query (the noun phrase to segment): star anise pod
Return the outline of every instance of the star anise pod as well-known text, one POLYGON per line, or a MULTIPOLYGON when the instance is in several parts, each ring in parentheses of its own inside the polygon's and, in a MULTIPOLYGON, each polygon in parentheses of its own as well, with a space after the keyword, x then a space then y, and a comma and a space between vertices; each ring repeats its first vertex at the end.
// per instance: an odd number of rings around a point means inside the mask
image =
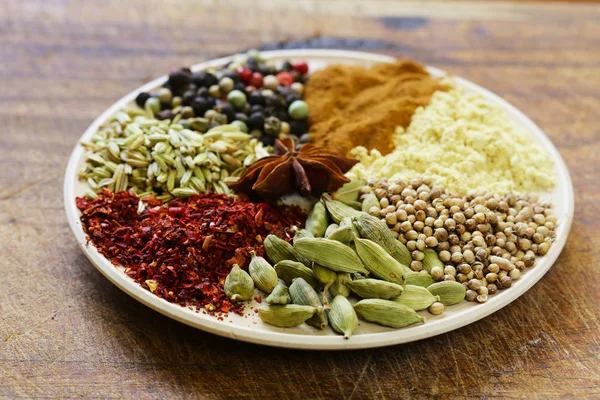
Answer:
POLYGON ((305 144, 296 152, 292 138, 286 138, 276 141, 274 148, 274 155, 263 158, 252 164, 238 181, 229 186, 237 192, 245 194, 250 197, 259 197, 269 200, 274 200, 283 196, 297 191, 303 196, 318 196, 324 192, 333 192, 349 181, 343 174, 358 162, 358 161, 310 144, 305 144))

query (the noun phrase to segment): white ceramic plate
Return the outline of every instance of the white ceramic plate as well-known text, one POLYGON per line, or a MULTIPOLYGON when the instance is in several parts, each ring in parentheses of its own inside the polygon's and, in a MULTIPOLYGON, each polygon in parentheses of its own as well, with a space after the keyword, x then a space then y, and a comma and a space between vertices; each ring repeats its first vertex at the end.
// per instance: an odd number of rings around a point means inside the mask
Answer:
MULTIPOLYGON (((86 238, 79 219, 80 214, 75 203, 75 197, 83 195, 86 185, 78 180, 77 174, 84 166, 84 149, 78 144, 73 151, 65 174, 64 191, 65 206, 70 225, 83 251, 93 264, 113 283, 129 295, 155 310, 178 321, 203 330, 234 339, 274 346, 303 349, 354 349, 387 346, 427 338, 459 328, 481 319, 505 306, 517 298, 530 288, 550 269, 562 250, 570 229, 574 209, 573 190, 568 170, 558 151, 541 129, 517 109, 493 93, 475 84, 460 78, 455 78, 457 83, 470 91, 480 93, 490 101, 503 107, 510 119, 530 133, 533 139, 551 154, 557 174, 557 186, 550 195, 558 220, 556 240, 547 255, 537 260, 536 265, 522 274, 522 278, 513 283, 512 287, 493 296, 484 304, 464 302, 447 308, 442 315, 434 316, 426 312, 420 312, 428 318, 425 324, 414 325, 403 329, 391 329, 362 321, 350 340, 345 340, 328 329, 320 331, 304 325, 299 327, 283 329, 263 324, 252 311, 243 317, 235 315, 223 321, 160 299, 125 275, 122 268, 115 267, 92 246, 86 244, 86 238)), ((275 60, 307 60, 312 71, 333 63, 339 63, 369 66, 375 63, 393 61, 390 57, 367 53, 333 50, 288 50, 262 53, 265 58, 275 60)), ((163 76, 133 91, 115 103, 93 122, 83 135, 81 140, 89 140, 101 124, 122 107, 131 102, 140 91, 149 91, 161 85, 165 80, 163 76)), ((229 57, 195 65, 192 70, 197 71, 210 67, 217 67, 230 61, 229 57)), ((428 68, 434 76, 443 76, 444 72, 434 68, 428 68)))

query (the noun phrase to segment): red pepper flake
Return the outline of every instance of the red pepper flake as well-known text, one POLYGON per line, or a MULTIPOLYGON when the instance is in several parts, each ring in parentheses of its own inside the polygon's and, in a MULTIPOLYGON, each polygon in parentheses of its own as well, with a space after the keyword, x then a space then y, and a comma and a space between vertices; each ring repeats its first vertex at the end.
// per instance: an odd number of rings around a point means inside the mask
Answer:
POLYGON ((137 214, 139 198, 131 192, 122 192, 115 194, 106 190, 95 199, 76 198, 76 204, 82 213, 81 221, 88 238, 104 256, 114 264, 124 266, 128 276, 143 285, 147 279, 159 283, 153 293, 168 301, 191 307, 210 314, 231 312, 242 313, 243 304, 230 302, 223 290, 223 283, 234 262, 246 270, 250 260, 249 251, 254 250, 258 256, 264 256, 263 238, 272 233, 291 242, 290 236, 286 234, 291 226, 303 227, 306 217, 298 207, 259 203, 231 198, 225 195, 210 194, 171 201, 168 206, 162 206, 154 199, 143 200, 150 205, 141 214, 137 214))

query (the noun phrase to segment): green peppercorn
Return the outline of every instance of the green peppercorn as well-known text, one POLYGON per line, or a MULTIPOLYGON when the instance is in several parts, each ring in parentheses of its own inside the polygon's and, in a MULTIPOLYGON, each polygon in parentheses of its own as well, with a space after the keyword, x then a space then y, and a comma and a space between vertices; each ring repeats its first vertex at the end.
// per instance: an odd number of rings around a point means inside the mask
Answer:
POLYGON ((309 109, 308 106, 304 101, 300 100, 295 100, 289 107, 288 112, 291 117, 296 120, 302 120, 307 118, 309 113, 309 109))
POLYGON ((281 123, 279 119, 275 117, 269 117, 265 119, 264 126, 264 131, 266 135, 273 136, 277 137, 278 136, 281 129, 281 123))
POLYGON ((153 113, 153 114, 157 114, 160 110, 161 105, 160 104, 160 100, 155 97, 151 97, 147 99, 145 103, 145 107, 146 109, 150 109, 153 113))
POLYGON ((233 90, 229 92, 227 96, 227 100, 232 107, 239 110, 244 108, 246 104, 246 97, 245 95, 242 91, 238 90, 233 90))
POLYGON ((191 106, 185 106, 180 109, 181 118, 185 119, 194 117, 194 112, 191 106))
POLYGON ((221 91, 218 85, 211 85, 209 89, 209 94, 214 98, 220 98, 221 96, 221 91))
POLYGON ((167 88, 160 88, 156 93, 156 97, 158 98, 161 103, 169 103, 172 99, 173 96, 171 90, 167 88))
POLYGON ((175 108, 181 105, 182 103, 182 98, 178 96, 176 96, 172 98, 172 107, 175 108))
POLYGON ((227 77, 223 77, 219 82, 219 88, 222 94, 227 93, 229 93, 234 87, 234 82, 231 78, 227 77))
POLYGON ((223 125, 227 124, 227 116, 223 114, 218 113, 212 118, 211 122, 216 125, 223 125))
POLYGON ((243 132, 248 133, 248 128, 246 124, 242 121, 238 120, 236 120, 231 123, 231 124, 237 127, 243 132))

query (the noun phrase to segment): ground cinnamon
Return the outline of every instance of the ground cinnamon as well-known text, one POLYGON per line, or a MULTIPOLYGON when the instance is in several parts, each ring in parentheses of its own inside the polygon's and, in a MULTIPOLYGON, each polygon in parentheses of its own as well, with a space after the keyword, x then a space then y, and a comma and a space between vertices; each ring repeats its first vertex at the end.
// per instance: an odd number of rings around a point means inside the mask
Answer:
POLYGON ((345 154, 355 146, 363 146, 369 149, 375 148, 383 154, 389 154, 394 148, 392 140, 394 131, 397 126, 407 127, 416 108, 428 104, 434 91, 447 89, 436 79, 431 77, 422 65, 409 60, 399 60, 395 62, 378 64, 369 69, 355 66, 334 65, 313 73, 306 86, 305 99, 310 108, 311 138, 315 144, 345 154))

